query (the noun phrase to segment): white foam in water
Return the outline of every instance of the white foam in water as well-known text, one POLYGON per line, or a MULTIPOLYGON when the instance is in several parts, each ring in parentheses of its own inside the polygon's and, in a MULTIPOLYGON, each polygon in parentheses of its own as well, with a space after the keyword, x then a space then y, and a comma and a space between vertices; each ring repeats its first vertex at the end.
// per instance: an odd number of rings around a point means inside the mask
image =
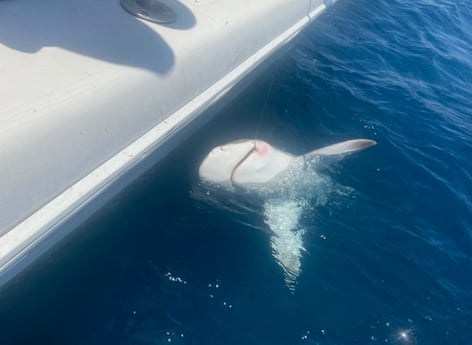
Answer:
MULTIPOLYGON (((328 202, 330 195, 346 196, 351 193, 353 189, 336 184, 326 175, 321 175, 316 171, 318 162, 315 160, 310 162, 306 162, 285 172, 272 182, 267 184, 251 185, 247 188, 240 188, 236 190, 230 186, 224 188, 206 183, 199 184, 192 192, 194 198, 198 199, 206 204, 210 204, 233 214, 236 220, 244 224, 257 229, 260 226, 253 224, 246 224, 242 219, 244 214, 255 214, 260 208, 256 207, 262 199, 264 223, 269 227, 272 236, 270 240, 273 256, 282 269, 287 287, 293 291, 301 271, 302 256, 305 251, 303 236, 306 231, 300 224, 300 218, 318 206, 324 205, 328 202)), ((313 230, 309 226, 306 230, 313 230)))
POLYGON ((270 228, 274 234, 271 238, 271 244, 273 256, 282 268, 284 272, 285 282, 290 289, 294 289, 297 278, 301 272, 301 260, 302 252, 306 250, 304 249, 302 236, 305 231, 299 227, 299 220, 303 210, 303 206, 297 202, 292 200, 270 199, 265 202, 264 211, 264 221, 270 228))

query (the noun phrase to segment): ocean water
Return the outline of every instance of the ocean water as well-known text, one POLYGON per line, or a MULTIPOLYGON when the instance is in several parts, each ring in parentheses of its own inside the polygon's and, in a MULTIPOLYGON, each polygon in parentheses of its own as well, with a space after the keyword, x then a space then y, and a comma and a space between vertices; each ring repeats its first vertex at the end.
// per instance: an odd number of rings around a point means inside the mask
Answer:
MULTIPOLYGON (((0 295, 0 344, 208 344, 321 344, 472 344, 472 3, 468 1, 341 0, 299 37, 291 50, 212 121, 83 226, 68 242, 55 249, 0 295), (287 286, 282 267, 274 259, 269 226, 260 203, 250 195, 208 193, 198 180, 198 165, 209 150, 228 141, 256 136, 295 154, 351 138, 363 137, 376 140, 378 145, 335 164, 319 173, 325 183, 307 189, 303 199, 307 204, 297 221, 302 233, 301 269, 292 286, 287 286)), ((283 216, 292 214, 271 209, 283 216)))

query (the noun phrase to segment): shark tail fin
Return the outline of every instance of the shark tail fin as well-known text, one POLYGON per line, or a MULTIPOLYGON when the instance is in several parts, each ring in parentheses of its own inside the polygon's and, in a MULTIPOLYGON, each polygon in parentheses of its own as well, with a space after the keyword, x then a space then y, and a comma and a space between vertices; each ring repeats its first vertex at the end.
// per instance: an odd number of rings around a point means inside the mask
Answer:
POLYGON ((342 156, 363 150, 369 147, 376 145, 376 143, 374 140, 364 139, 353 139, 330 145, 313 151, 308 153, 303 156, 305 160, 309 160, 319 156, 342 156))

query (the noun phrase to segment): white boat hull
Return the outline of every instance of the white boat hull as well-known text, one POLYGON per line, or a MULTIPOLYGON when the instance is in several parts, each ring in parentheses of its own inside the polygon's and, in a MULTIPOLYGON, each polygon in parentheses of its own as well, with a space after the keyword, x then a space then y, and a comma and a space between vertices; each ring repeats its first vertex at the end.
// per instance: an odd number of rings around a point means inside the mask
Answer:
POLYGON ((164 26, 137 19, 122 9, 117 1, 107 0, 103 1, 85 0, 65 3, 59 0, 0 2, 0 134, 0 287, 33 262, 43 253, 74 229, 144 171, 157 162, 213 115, 212 106, 226 102, 253 72, 290 41, 328 6, 322 1, 261 0, 252 2, 224 0, 164 1, 177 12, 177 22, 164 26))

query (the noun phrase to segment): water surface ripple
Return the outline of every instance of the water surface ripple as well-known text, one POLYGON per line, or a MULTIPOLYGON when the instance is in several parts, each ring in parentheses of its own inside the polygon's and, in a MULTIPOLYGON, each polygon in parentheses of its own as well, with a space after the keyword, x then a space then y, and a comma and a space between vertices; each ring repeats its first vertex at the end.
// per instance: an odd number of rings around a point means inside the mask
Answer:
POLYGON ((290 52, 279 61, 261 127, 257 126, 275 70, 270 70, 208 125, 89 222, 70 241, 54 251, 0 295, 0 340, 2 344, 241 344, 426 344, 472 344, 472 1, 343 0, 339 2, 302 34, 290 52), (295 154, 358 136, 377 140, 378 146, 346 159, 323 172, 343 193, 332 193, 301 216, 305 248, 299 276, 293 292, 285 287, 282 270, 272 259, 269 233, 260 204, 241 195, 224 194, 210 197, 199 186, 197 173, 199 162, 212 147, 234 139, 256 135, 295 154))

